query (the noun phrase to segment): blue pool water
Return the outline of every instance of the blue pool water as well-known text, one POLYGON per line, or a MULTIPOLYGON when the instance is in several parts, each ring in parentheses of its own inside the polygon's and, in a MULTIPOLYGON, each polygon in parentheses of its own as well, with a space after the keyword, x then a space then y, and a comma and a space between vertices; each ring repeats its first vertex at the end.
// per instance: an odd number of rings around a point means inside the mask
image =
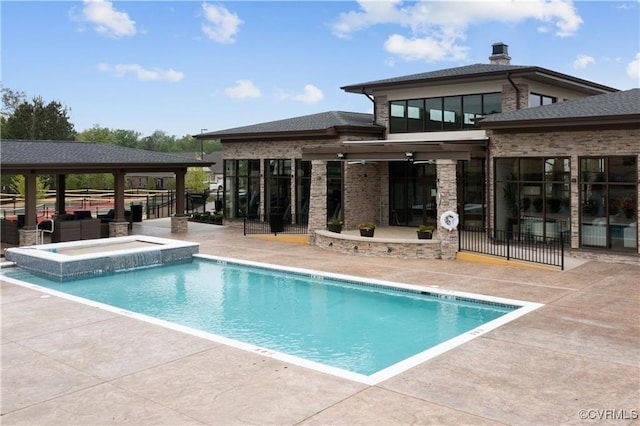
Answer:
POLYGON ((5 276, 76 296, 199 330, 364 375, 372 374, 515 310, 518 306, 463 300, 453 297, 441 297, 405 290, 397 290, 374 284, 362 284, 313 275, 285 272, 246 265, 195 258, 192 263, 161 266, 60 283, 36 276, 17 268, 2 271, 5 276))

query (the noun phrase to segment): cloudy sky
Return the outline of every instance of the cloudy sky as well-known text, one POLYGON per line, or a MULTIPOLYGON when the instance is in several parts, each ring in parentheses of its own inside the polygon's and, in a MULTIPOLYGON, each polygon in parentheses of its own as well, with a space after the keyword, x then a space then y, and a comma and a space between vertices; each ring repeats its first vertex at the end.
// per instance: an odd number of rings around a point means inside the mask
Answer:
POLYGON ((173 1, 4 1, 0 4, 2 47, 2 86, 43 98, 47 102, 57 100, 70 109, 70 117, 79 132, 95 125, 116 129, 134 130, 146 136, 158 129, 177 136, 224 129, 331 110, 372 112, 371 102, 365 97, 340 91, 344 85, 476 63, 487 63, 493 42, 506 42, 513 64, 539 66, 624 90, 640 86, 640 3, 636 1, 570 1, 566 0, 486 1, 241 1, 219 2, 173 1))

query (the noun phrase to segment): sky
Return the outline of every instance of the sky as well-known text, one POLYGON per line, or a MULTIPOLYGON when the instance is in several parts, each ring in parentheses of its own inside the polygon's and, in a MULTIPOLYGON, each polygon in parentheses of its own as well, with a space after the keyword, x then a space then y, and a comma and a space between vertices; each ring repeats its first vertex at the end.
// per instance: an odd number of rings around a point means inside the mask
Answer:
POLYGON ((478 63, 488 63, 493 42, 507 43, 512 65, 538 66, 623 90, 640 87, 640 1, 503 0, 477 1, 226 1, 54 1, 2 0, 0 4, 1 58, 0 69, 2 87, 25 93, 29 100, 40 95, 45 102, 58 101, 69 110, 68 115, 78 132, 97 126, 113 129, 135 130, 145 137, 158 130, 179 137, 334 110, 372 113, 372 103, 366 96, 342 92, 341 86, 478 63))

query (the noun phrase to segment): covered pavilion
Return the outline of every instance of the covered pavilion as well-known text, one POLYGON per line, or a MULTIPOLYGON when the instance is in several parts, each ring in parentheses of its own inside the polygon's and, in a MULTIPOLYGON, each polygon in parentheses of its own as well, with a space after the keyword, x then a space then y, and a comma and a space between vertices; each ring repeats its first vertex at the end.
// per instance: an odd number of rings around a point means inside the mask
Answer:
MULTIPOLYGON (((25 221, 20 238, 21 245, 30 245, 35 243, 37 231, 36 205, 37 201, 37 175, 56 175, 56 196, 55 209, 57 214, 65 213, 66 174, 86 174, 111 173, 114 177, 114 224, 122 223, 126 228, 125 211, 125 176, 129 173, 147 173, 168 172, 176 174, 176 194, 185 194, 185 175, 189 167, 211 167, 210 162, 188 158, 175 154, 134 149, 111 144, 92 142, 37 140, 2 140, 0 144, 0 171, 2 175, 23 175, 25 179, 25 221)), ((174 232, 186 231, 185 197, 176 197, 176 213, 172 220, 174 232)))

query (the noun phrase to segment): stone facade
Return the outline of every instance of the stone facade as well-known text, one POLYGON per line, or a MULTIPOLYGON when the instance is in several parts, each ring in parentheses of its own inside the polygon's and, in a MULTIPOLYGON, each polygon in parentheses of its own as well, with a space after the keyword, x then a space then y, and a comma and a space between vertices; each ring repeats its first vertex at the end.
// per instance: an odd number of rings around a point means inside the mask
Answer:
POLYGON ((38 230, 34 229, 21 229, 17 232, 19 232, 19 246, 27 246, 36 245, 37 239, 38 230))
POLYGON ((176 215, 171 217, 171 232, 174 233, 186 233, 188 229, 188 216, 184 215, 185 216, 180 216, 176 215))
POLYGON ((308 235, 310 244, 315 244, 315 230, 326 228, 327 212, 327 175, 326 171, 327 165, 327 161, 317 160, 313 160, 311 168, 311 176, 310 199, 308 225, 308 235))
POLYGON ((128 236, 129 232, 129 222, 124 221, 120 222, 114 222, 109 222, 109 237, 119 237, 128 236))
POLYGON ((502 88, 502 112, 514 111, 520 109, 527 108, 529 104, 529 86, 525 84, 516 84, 519 93, 517 93, 515 88, 510 84, 504 84, 502 88))
MULTIPOLYGON (((437 213, 439 219, 443 213, 448 211, 457 212, 457 190, 456 167, 457 162, 454 160, 436 160, 437 174, 437 190, 438 194, 437 201, 437 213)), ((444 228, 438 219, 437 233, 441 242, 441 255, 443 259, 448 260, 454 259, 458 250, 458 230, 454 229, 450 231, 444 228)))
POLYGON ((360 222, 373 222, 380 226, 380 189, 382 184, 381 179, 380 168, 387 167, 387 163, 366 163, 364 164, 346 164, 344 175, 344 197, 343 195, 344 207, 345 229, 355 229, 360 222))
POLYGON ((438 259, 442 258, 441 251, 441 242, 435 239, 431 240, 382 240, 377 238, 374 240, 367 237, 353 236, 341 234, 336 234, 329 231, 317 231, 315 238, 315 244, 320 247, 325 249, 337 251, 341 253, 356 255, 408 259, 438 259))

